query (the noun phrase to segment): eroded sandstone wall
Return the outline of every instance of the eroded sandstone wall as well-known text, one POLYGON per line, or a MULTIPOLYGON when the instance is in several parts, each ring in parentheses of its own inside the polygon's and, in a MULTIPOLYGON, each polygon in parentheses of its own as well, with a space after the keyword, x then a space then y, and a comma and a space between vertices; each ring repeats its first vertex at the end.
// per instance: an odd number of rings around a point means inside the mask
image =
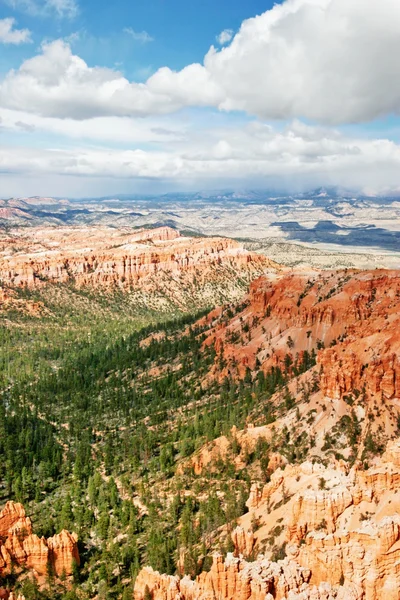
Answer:
POLYGON ((23 507, 20 503, 8 502, 0 514, 0 575, 6 575, 16 566, 31 569, 39 575, 46 575, 50 569, 58 576, 64 573, 68 576, 72 574, 74 562, 80 562, 76 535, 65 530, 48 539, 40 538, 32 532, 31 520, 26 515, 23 507))

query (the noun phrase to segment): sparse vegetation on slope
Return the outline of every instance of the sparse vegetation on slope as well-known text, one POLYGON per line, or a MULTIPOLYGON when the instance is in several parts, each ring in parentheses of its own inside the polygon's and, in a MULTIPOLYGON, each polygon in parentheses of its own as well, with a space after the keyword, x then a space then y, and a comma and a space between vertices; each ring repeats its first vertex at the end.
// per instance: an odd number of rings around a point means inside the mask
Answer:
MULTIPOLYGON (((183 314, 167 312, 158 323, 154 312, 138 309, 124 293, 95 293, 60 284, 15 293, 40 308, 35 313, 7 310, 2 313, 1 465, 2 471, 2 498, 23 501, 38 533, 49 537, 63 528, 78 533, 81 565, 65 583, 50 575, 38 590, 14 572, 8 579, 29 598, 131 598, 136 575, 146 565, 166 574, 187 573, 194 577, 210 568, 214 552, 244 551, 251 562, 259 550, 278 561, 285 556, 286 514, 295 501, 297 478, 279 480, 278 468, 296 468, 307 459, 318 463, 313 481, 319 494, 327 494, 332 477, 324 472, 332 460, 368 462, 378 455, 398 426, 394 407, 390 404, 397 390, 385 372, 398 368, 381 353, 382 363, 371 362, 368 348, 397 348, 395 335, 398 297, 397 274, 340 272, 311 278, 284 276, 274 282, 262 279, 252 284, 248 299, 213 310, 183 314), (359 331, 365 333, 379 321, 380 334, 371 347, 365 334, 356 355, 359 331), (346 377, 332 368, 332 354, 341 350, 346 377), (273 527, 255 507, 260 505, 277 517, 273 527), (374 387, 369 387, 365 375, 374 366, 374 387), (246 524, 250 534, 236 532, 237 523, 246 524), (379 419, 379 411, 385 414, 386 430, 379 419)), ((321 517, 313 530, 323 533, 328 526, 321 517)), ((303 530, 299 530, 299 544, 305 539, 303 530)))

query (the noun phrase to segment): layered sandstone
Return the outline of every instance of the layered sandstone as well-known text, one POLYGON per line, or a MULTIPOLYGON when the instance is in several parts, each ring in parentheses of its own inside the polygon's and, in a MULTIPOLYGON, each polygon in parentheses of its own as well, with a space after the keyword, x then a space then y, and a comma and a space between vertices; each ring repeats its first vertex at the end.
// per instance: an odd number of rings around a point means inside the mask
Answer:
POLYGON ((235 547, 235 555, 237 556, 241 555, 247 557, 251 556, 253 552, 255 545, 256 541, 253 530, 250 528, 246 530, 242 527, 238 526, 233 531, 231 535, 232 540, 235 547))
MULTIPOLYGON (((247 504, 249 512, 239 519, 239 526, 231 533, 236 559, 215 557, 211 573, 204 573, 194 580, 165 577, 147 569, 141 571, 135 590, 135 600, 142 600, 146 584, 156 600, 229 600, 243 597, 248 600, 289 598, 293 600, 371 600, 400 599, 400 440, 397 436, 397 417, 400 404, 400 273, 379 270, 371 272, 312 273, 282 276, 274 280, 262 278, 253 283, 248 298, 239 311, 225 310, 215 311, 204 321, 211 325, 205 345, 214 345, 218 355, 214 376, 243 375, 247 368, 269 370, 273 365, 287 370, 292 378, 287 388, 295 400, 294 409, 284 411, 272 425, 249 426, 243 431, 235 431, 204 446, 187 463, 198 476, 217 467, 219 459, 231 460, 237 468, 244 468, 240 448, 254 448, 254 440, 264 439, 270 449, 268 470, 274 471, 265 486, 254 480, 247 504), (306 444, 312 438, 308 455, 314 458, 301 464, 285 464, 286 449, 278 436, 283 430, 290 431, 291 441, 306 433, 306 444), (314 351, 316 364, 302 375, 293 376, 287 354, 296 362, 314 351), (286 561, 270 562, 273 548, 281 549, 286 546, 286 561), (372 446, 391 438, 383 454, 372 446), (286 571, 290 566, 290 572, 302 573, 302 579, 289 578, 286 571), (260 556, 251 564, 240 556, 253 556, 260 556), (275 568, 279 574, 278 582, 271 575, 275 568), (232 451, 233 439, 237 447, 232 451)), ((281 406, 283 396, 279 391, 268 401, 281 406)))
POLYGON ((384 454, 367 470, 358 462, 351 469, 342 461, 333 461, 327 466, 309 461, 302 464, 279 467, 265 486, 254 484, 247 505, 250 511, 239 520, 239 525, 232 533, 236 557, 229 555, 225 560, 216 554, 210 573, 201 573, 195 580, 161 575, 150 569, 142 569, 135 587, 135 600, 143 600, 146 585, 155 600, 261 600, 377 600, 383 598, 398 600, 400 587, 400 438, 389 443, 384 454), (270 549, 263 542, 272 535, 276 536, 274 544, 286 542, 286 559, 275 562, 270 561, 270 549), (253 531, 250 525, 255 517, 258 522, 258 531, 253 531), (241 555, 256 556, 255 562, 247 562, 241 555))
POLYGON ((187 577, 180 579, 178 577, 164 576, 148 568, 140 572, 135 584, 134 600, 144 600, 147 585, 154 600, 263 600, 275 598, 283 600, 289 591, 300 591, 308 581, 310 577, 310 570, 300 567, 293 561, 286 560, 274 563, 264 559, 253 563, 249 563, 242 559, 229 554, 225 560, 221 555, 216 554, 213 558, 213 563, 210 571, 202 573, 194 581, 187 577))
POLYGON ((11 572, 16 566, 33 570, 37 575, 45 575, 50 571, 59 576, 63 574, 72 575, 74 563, 79 564, 79 555, 76 534, 72 534, 64 530, 60 533, 48 539, 40 538, 32 532, 31 520, 26 515, 23 507, 20 503, 8 502, 0 514, 0 575, 5 575, 11 572))
POLYGON ((344 486, 335 490, 335 492, 322 490, 305 492, 297 497, 293 509, 291 522, 288 525, 288 536, 290 540, 300 542, 306 535, 308 531, 313 531, 322 526, 329 533, 335 532, 337 519, 354 501, 351 492, 344 486))
POLYGON ((7 285, 19 287, 24 286, 32 287, 41 286, 50 282, 57 283, 73 282, 77 286, 100 286, 104 287, 118 285, 124 288, 138 285, 156 274, 166 272, 173 276, 188 272, 193 273, 198 269, 198 275, 207 277, 209 268, 249 269, 255 276, 269 267, 275 268, 275 264, 265 257, 246 251, 236 242, 227 238, 193 238, 181 237, 177 231, 168 227, 137 231, 88 228, 81 230, 76 228, 35 230, 28 230, 15 241, 24 246, 22 250, 10 255, 9 250, 12 244, 10 239, 6 240, 0 253, 0 282, 7 285))
POLYGON ((62 530, 60 533, 55 535, 47 540, 47 544, 49 549, 49 558, 56 574, 60 574, 64 572, 67 575, 71 575, 73 571, 74 563, 79 564, 80 560, 77 543, 78 539, 77 535, 66 530, 62 530))
POLYGON ((26 536, 32 533, 32 526, 30 518, 25 516, 26 514, 22 504, 9 501, 0 513, 0 538, 8 537, 11 534, 17 534, 25 532, 26 536))
POLYGON ((311 583, 316 583, 322 580, 329 583, 333 586, 339 585, 341 581, 358 593, 357 598, 398 600, 399 596, 400 582, 400 516, 383 519, 377 526, 367 522, 356 531, 341 531, 334 534, 312 533, 306 540, 306 545, 300 549, 297 559, 300 564, 307 564, 312 572, 311 583))

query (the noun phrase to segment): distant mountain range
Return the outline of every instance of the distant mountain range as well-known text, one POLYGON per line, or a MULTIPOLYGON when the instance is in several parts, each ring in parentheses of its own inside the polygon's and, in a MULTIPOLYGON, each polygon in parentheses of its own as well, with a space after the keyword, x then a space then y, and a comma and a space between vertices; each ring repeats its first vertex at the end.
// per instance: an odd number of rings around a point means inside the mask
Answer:
POLYGON ((334 186, 330 187, 321 187, 304 192, 278 192, 274 190, 244 189, 201 190, 193 192, 172 192, 164 194, 120 194, 98 197, 69 198, 61 197, 45 197, 37 196, 17 198, 0 199, 0 206, 9 205, 16 202, 32 206, 48 206, 62 204, 101 203, 110 204, 132 202, 152 202, 156 201, 160 203, 181 202, 229 202, 262 203, 286 203, 291 201, 312 200, 323 203, 331 203, 332 201, 345 200, 350 202, 362 199, 369 201, 390 202, 400 197, 400 191, 396 190, 384 195, 373 195, 358 191, 334 186))

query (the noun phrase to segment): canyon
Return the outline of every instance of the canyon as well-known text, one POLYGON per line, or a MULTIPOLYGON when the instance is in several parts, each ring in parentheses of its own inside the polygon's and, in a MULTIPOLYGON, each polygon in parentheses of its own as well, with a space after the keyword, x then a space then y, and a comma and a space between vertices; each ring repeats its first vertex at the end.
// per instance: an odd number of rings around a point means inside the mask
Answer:
POLYGON ((136 581, 134 599, 144 600, 146 588, 154 600, 332 600, 376 600, 380 598, 398 600, 400 592, 400 445, 398 414, 400 403, 400 275, 398 271, 375 270, 371 271, 342 270, 322 273, 310 270, 281 274, 277 278, 261 277, 251 284, 249 294, 239 307, 227 306, 212 312, 201 321, 208 326, 203 348, 215 348, 215 362, 208 377, 224 380, 227 376, 240 380, 250 372, 269 373, 277 368, 292 375, 285 391, 274 393, 269 402, 277 408, 279 417, 267 426, 262 419, 207 443, 180 467, 182 473, 189 468, 199 477, 218 472, 221 460, 233 464, 236 470, 246 468, 246 456, 254 452, 261 439, 269 449, 269 461, 266 467, 267 484, 253 481, 245 515, 238 519, 236 528, 224 533, 232 539, 235 551, 225 556, 215 553, 210 570, 194 578, 162 575, 149 568, 142 569, 136 581), (283 411, 285 394, 293 398, 283 411), (304 451, 305 461, 294 460, 304 451), (307 366, 303 373, 300 365, 306 358, 307 366), (232 439, 239 450, 232 453, 232 439))
POLYGON ((210 571, 204 572, 194 580, 184 577, 162 575, 149 568, 142 569, 136 581, 134 599, 144 600, 146 587, 154 600, 230 600, 238 598, 245 600, 372 600, 385 597, 391 600, 398 600, 400 585, 400 497, 399 493, 400 471, 400 439, 389 443, 382 457, 376 459, 373 467, 365 469, 359 460, 351 469, 345 462, 332 460, 326 465, 310 461, 277 469, 264 487, 254 485, 247 503, 249 512, 239 519, 239 526, 231 533, 235 546, 235 552, 224 557, 215 553, 210 571), (272 534, 275 543, 282 543, 286 556, 279 560, 272 559, 264 543, 272 534), (253 532, 252 525, 257 521, 257 529, 253 532))
POLYGON ((43 592, 50 571, 57 581, 70 578, 80 561, 76 531, 84 532, 81 579, 77 589, 83 598, 101 598, 112 581, 114 597, 141 600, 354 600, 400 599, 400 271, 383 269, 363 270, 351 268, 320 270, 307 265, 292 270, 228 237, 193 237, 168 226, 139 229, 98 226, 32 227, 2 231, 0 242, 1 309, 5 344, 4 406, 5 436, 11 435, 6 457, 17 444, 16 457, 26 454, 25 431, 19 432, 14 410, 36 438, 36 452, 41 453, 41 440, 50 445, 40 459, 46 466, 27 463, 32 482, 22 490, 17 467, 11 468, 11 492, 26 496, 42 526, 44 515, 51 517, 56 535, 36 536, 21 503, 8 502, 0 515, 0 577, 17 576, 17 592, 30 599, 23 586, 25 573, 32 573, 43 592), (29 355, 34 332, 40 332, 35 358, 21 364, 8 358, 29 355), (88 325, 95 307, 101 307, 95 337, 88 325), (180 317, 166 323, 150 321, 154 314, 180 317), (60 510, 68 514, 68 525, 58 527, 60 510), (58 326, 67 324, 66 337, 59 340, 58 326), (56 332, 49 347, 49 326, 56 332), (59 469, 51 471, 51 460, 58 461, 59 469), (122 322, 123 309, 130 315, 122 322), (29 422, 26 407, 32 408, 29 422))
MULTIPOLYGON (((218 358, 215 369, 218 377, 224 377, 228 372, 243 376, 247 368, 254 370, 257 364, 264 373, 277 366, 290 368, 306 354, 316 356, 316 367, 308 372, 308 376, 318 375, 320 398, 327 398, 332 405, 343 402, 346 395, 363 395, 365 408, 375 409, 374 400, 383 411, 387 400, 395 407, 400 394, 400 338, 398 334, 400 323, 400 275, 398 271, 356 271, 345 270, 324 273, 314 272, 282 274, 276 281, 263 277, 253 282, 244 309, 229 319, 226 311, 208 318, 211 325, 204 345, 214 345, 218 358), (217 365, 222 357, 224 366, 221 371, 217 365)), ((390 410, 390 403, 386 407, 390 410)))

